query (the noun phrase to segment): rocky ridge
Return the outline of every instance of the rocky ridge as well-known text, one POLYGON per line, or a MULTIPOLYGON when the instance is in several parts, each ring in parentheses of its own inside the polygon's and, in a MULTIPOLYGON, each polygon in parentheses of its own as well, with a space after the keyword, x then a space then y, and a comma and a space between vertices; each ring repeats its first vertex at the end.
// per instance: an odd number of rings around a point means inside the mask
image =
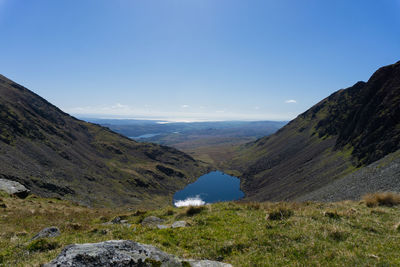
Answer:
MULTIPOLYGON (((290 122, 276 133, 240 147, 230 164, 228 168, 240 174, 242 189, 246 194, 246 199, 254 201, 269 201, 292 200, 297 199, 329 184, 335 180, 351 173, 360 167, 364 167, 400 149, 400 62, 383 67, 376 71, 367 82, 358 82, 349 88, 339 90, 323 100, 290 122)), ((380 179, 377 175, 374 179, 380 179)))

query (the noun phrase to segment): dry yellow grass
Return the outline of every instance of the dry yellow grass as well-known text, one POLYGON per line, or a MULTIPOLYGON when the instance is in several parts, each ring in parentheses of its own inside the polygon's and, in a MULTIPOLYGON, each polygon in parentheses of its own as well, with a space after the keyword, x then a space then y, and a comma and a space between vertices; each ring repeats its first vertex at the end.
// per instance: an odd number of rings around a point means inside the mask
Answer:
POLYGON ((378 192, 376 193, 371 193, 363 196, 363 200, 366 204, 368 207, 385 206, 391 207, 392 206, 399 205, 400 203, 400 194, 391 192, 378 192))

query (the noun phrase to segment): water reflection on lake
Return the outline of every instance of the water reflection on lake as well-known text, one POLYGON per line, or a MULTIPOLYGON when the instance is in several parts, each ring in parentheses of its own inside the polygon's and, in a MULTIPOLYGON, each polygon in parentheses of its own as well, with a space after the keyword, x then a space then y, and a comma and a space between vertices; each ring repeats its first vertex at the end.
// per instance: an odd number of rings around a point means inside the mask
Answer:
POLYGON ((240 181, 237 177, 231 176, 219 171, 214 171, 200 177, 193 183, 186 186, 183 190, 176 192, 173 198, 173 202, 175 206, 202 205, 206 203, 213 203, 223 201, 228 201, 237 200, 244 197, 244 193, 240 189, 240 181))

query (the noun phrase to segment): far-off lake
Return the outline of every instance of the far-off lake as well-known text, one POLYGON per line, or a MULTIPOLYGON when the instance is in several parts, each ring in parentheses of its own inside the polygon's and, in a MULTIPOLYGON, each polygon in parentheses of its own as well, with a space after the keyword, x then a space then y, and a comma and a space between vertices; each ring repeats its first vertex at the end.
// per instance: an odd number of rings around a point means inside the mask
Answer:
POLYGON ((231 176, 219 171, 215 171, 204 175, 200 177, 193 183, 188 185, 182 190, 174 194, 173 201, 174 205, 180 207, 178 206, 200 205, 208 203, 212 203, 224 201, 228 201, 237 200, 244 197, 244 193, 240 189, 240 181, 238 177, 231 176))

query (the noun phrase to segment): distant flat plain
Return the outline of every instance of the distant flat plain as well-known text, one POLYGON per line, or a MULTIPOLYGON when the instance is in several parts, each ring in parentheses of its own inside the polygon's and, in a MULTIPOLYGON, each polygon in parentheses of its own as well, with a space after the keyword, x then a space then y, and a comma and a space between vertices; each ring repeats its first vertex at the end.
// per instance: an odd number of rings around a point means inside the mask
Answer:
POLYGON ((80 118, 86 121, 99 124, 107 127, 116 132, 140 142, 150 142, 174 147, 191 155, 195 158, 203 161, 212 165, 216 168, 223 168, 225 161, 229 160, 233 151, 239 145, 254 141, 262 137, 267 136, 272 134, 285 125, 287 121, 227 121, 205 122, 168 122, 160 120, 143 120, 121 119, 110 119, 80 118))

